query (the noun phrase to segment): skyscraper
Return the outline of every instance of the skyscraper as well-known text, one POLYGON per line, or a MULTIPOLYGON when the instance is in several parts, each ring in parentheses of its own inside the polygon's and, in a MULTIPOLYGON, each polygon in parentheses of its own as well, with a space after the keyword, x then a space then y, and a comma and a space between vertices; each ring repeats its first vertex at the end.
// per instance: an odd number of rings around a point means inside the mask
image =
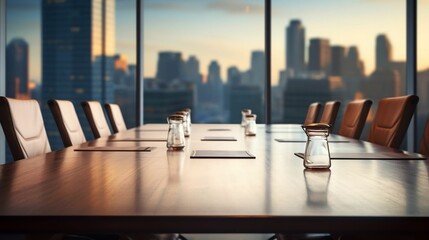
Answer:
MULTIPOLYGON (((43 75, 42 106, 45 117, 45 124, 54 149, 62 146, 56 127, 46 104, 49 99, 66 99, 71 101, 76 105, 85 100, 95 100, 103 102, 114 102, 113 95, 113 79, 109 78, 114 71, 114 64, 108 63, 107 56, 113 56, 115 51, 115 37, 114 33, 115 19, 115 0, 92 0, 84 1, 66 0, 58 1, 42 0, 42 65, 43 75)), ((76 107, 85 132, 88 138, 92 137, 88 125, 81 108, 76 107)))
POLYGON ((385 34, 381 34, 376 37, 376 70, 383 70, 388 69, 390 68, 390 64, 392 60, 392 47, 390 42, 388 38, 385 34))
POLYGON ((328 39, 316 38, 312 38, 314 39, 310 39, 309 56, 309 71, 320 73, 327 73, 329 69, 330 65, 331 57, 331 53, 330 44, 328 39))
POLYGON ((295 19, 290 21, 290 23, 286 30, 286 68, 289 72, 295 76, 305 70, 305 29, 300 20, 295 19))
POLYGON ((265 86, 265 52, 263 51, 252 51, 251 55, 251 59, 250 80, 250 85, 256 86, 260 88, 262 92, 265 86))
POLYGON ((176 79, 180 79, 181 74, 181 70, 183 62, 182 60, 182 56, 180 52, 176 52, 166 51, 164 52, 159 52, 158 57, 157 69, 156 78, 159 82, 168 84, 169 83, 176 79))
POLYGON ((188 82, 196 84, 200 84, 201 82, 201 76, 199 66, 199 60, 194 56, 190 56, 186 62, 184 62, 184 68, 183 75, 183 79, 188 82))
POLYGON ((330 75, 337 76, 341 76, 344 74, 345 68, 346 51, 345 47, 341 46, 332 46, 331 49, 331 58, 330 75))
POLYGON ((6 96, 14 98, 20 98, 22 99, 29 98, 28 84, 29 68, 29 48, 27 42, 23 39, 14 39, 9 42, 6 48, 6 96))

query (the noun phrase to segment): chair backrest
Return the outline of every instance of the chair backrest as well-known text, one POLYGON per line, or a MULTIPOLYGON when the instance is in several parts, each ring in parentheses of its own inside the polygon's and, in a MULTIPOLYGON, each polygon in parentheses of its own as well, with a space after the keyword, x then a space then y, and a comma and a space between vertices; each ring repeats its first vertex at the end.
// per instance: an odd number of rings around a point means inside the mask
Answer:
POLYGON ((54 99, 48 101, 48 106, 49 104, 50 109, 60 133, 64 146, 67 147, 80 144, 86 141, 83 131, 77 116, 76 111, 71 101, 61 100, 52 100, 54 99))
POLYGON ((95 138, 98 138, 111 135, 111 133, 105 117, 100 103, 97 101, 85 101, 81 103, 87 119, 90 125, 92 131, 95 138))
POLYGON ((357 100, 349 102, 347 105, 343 118, 339 131, 339 135, 351 138, 358 139, 360 138, 362 131, 365 125, 366 120, 373 101, 366 99, 362 100, 357 100))
POLYGON ((114 133, 118 133, 118 132, 127 130, 126 124, 125 124, 121 110, 118 104, 107 104, 106 102, 105 107, 106 111, 110 122, 114 133))
POLYGON ((427 156, 429 156, 429 117, 428 115, 425 126, 422 139, 420 143, 419 152, 424 155, 427 156))
POLYGON ((305 125, 316 122, 320 111, 321 105, 319 102, 315 102, 315 103, 310 104, 308 108, 307 114, 305 119, 304 124, 305 125))
POLYGON ((369 133, 368 140, 370 142, 393 148, 399 148, 416 108, 419 98, 414 95, 409 95, 407 96, 385 98, 380 101, 369 133))
POLYGON ((339 110, 340 104, 340 102, 338 101, 330 101, 326 102, 323 110, 321 118, 319 122, 322 123, 329 124, 332 126, 334 126, 337 115, 339 110))
POLYGON ((17 160, 29 158, 41 154, 46 153, 51 151, 51 149, 47 136, 39 104, 36 100, 20 100, 3 97, 0 97, 0 120, 6 139, 14 159, 17 160))

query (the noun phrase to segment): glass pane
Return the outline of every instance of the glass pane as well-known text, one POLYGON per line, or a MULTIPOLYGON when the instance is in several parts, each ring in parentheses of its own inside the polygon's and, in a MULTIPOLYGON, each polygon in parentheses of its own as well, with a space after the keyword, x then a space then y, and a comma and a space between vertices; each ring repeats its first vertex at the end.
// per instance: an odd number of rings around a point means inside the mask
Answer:
POLYGON ((223 1, 213 0, 198 1, 186 0, 182 1, 168 0, 144 0, 144 119, 144 123, 157 122, 165 123, 168 115, 187 107, 192 108, 192 122, 241 123, 241 109, 250 108, 257 116, 257 122, 264 122, 263 99, 265 75, 264 32, 264 0, 223 1))
MULTIPOLYGON (((419 144, 423 136, 424 129, 428 115, 429 111, 429 56, 428 58, 429 47, 428 43, 429 41, 429 31, 427 28, 427 24, 429 20, 428 12, 429 10, 429 1, 425 0, 420 0, 416 2, 418 3, 417 8, 418 9, 417 16, 417 93, 420 99, 418 106, 418 119, 416 141, 419 144)), ((419 147, 420 145, 416 145, 419 147)))
POLYGON ((93 100, 103 103, 119 103, 128 127, 135 127, 135 97, 136 27, 135 0, 93 0, 85 1, 63 0, 7 0, 7 50, 6 95, 13 98, 26 99, 37 99, 41 106, 46 128, 52 148, 58 149, 63 147, 57 128, 47 105, 48 99, 62 99, 72 101, 78 114, 80 122, 88 139, 93 138, 87 121, 80 105, 80 101, 93 100))
POLYGON ((372 99, 374 103, 368 121, 372 118, 377 106, 378 101, 382 98, 401 95, 405 94, 406 25, 406 1, 399 0, 385 1, 367 1, 353 0, 349 1, 331 0, 326 1, 312 0, 295 1, 273 0, 272 5, 272 99, 272 116, 273 122, 282 123, 303 123, 310 103, 317 101, 323 103, 330 100, 340 100, 342 107, 336 121, 336 129, 340 125, 342 118, 342 113, 348 101, 356 99, 367 98, 372 99))

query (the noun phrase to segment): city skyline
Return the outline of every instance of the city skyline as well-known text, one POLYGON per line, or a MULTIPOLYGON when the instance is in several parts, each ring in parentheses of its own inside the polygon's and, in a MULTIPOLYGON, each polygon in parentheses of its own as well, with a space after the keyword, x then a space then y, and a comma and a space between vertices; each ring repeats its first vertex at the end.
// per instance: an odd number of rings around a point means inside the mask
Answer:
MULTIPOLYGON (((194 55, 199 55, 201 66, 208 66, 210 61, 217 60, 224 68, 221 78, 226 79, 226 69, 230 66, 236 66, 241 70, 250 68, 250 50, 263 50, 263 11, 264 5, 259 1, 209 1, 187 2, 165 1, 154 1, 146 0, 144 4, 145 9, 144 76, 149 77, 154 76, 156 61, 152 60, 159 50, 181 51, 184 58, 194 55), (220 15, 225 22, 233 23, 221 31, 216 30, 225 25, 221 21, 215 26, 210 19, 217 19, 220 15), (174 39, 172 47, 156 40, 160 38, 167 39, 174 39), (186 43, 205 50, 200 52, 182 47, 186 43), (186 26, 187 30, 181 34, 174 34, 180 31, 180 26, 186 26), (210 29, 215 37, 211 40, 206 37, 210 29), (151 32, 156 33, 164 32, 164 35, 157 36, 151 32), (205 21, 191 21, 196 18, 201 18, 205 21), (175 25, 171 25, 171 18, 175 18, 175 25), (211 27, 203 27, 204 23, 208 23, 211 27), (245 27, 259 30, 248 31, 245 27), (172 26, 179 26, 178 29, 170 29, 172 26), (211 56, 205 52, 216 52, 211 56), (192 43, 188 40, 192 35, 192 43), (233 29, 237 33, 230 33, 233 29)), ((284 69, 285 64, 284 55, 284 34, 285 28, 291 19, 300 17, 307 32, 307 48, 309 39, 314 37, 329 38, 332 45, 341 45, 347 47, 355 44, 360 50, 361 57, 365 64, 367 75, 375 69, 375 45, 372 38, 381 33, 388 34, 394 47, 393 60, 405 60, 405 3, 398 1, 353 0, 346 3, 341 2, 341 15, 337 13, 338 6, 333 9, 329 6, 338 2, 330 0, 322 4, 315 1, 306 0, 299 3, 273 0, 272 31, 272 82, 277 83, 279 71, 284 69), (376 16, 385 11, 388 6, 389 10, 382 19, 376 16), (316 12, 305 8, 310 4, 320 11, 316 12), (355 13, 364 9, 365 18, 355 13), (371 40, 365 43, 359 40, 370 36, 371 40), (351 34, 343 29, 354 29, 351 34), (318 21, 322 16, 325 21, 318 21), (353 14, 348 14, 350 10, 353 14)), ((27 17, 33 19, 29 25, 27 19, 11 19, 18 27, 8 31, 7 41, 17 37, 23 38, 30 43, 30 81, 40 81, 41 74, 40 59, 40 14, 35 9, 41 9, 35 1, 20 1, 11 1, 8 6, 12 11, 25 12, 27 17)), ((131 64, 135 62, 135 28, 120 28, 116 27, 117 45, 120 53, 127 56, 131 64)), ((116 25, 128 25, 135 22, 135 16, 129 12, 132 8, 123 0, 117 0, 116 25)), ((429 66, 426 54, 418 54, 418 69, 423 70, 429 66)), ((420 33, 418 49, 429 51, 421 39, 428 38, 420 33)), ((429 19, 426 15, 419 14, 419 19, 429 19)), ((207 69, 202 69, 202 74, 207 75, 207 69)), ((423 0, 418 3, 429 4, 427 0, 423 0)), ((9 14, 8 19, 13 18, 13 14, 9 14)), ((418 25, 419 33, 422 26, 418 25)))

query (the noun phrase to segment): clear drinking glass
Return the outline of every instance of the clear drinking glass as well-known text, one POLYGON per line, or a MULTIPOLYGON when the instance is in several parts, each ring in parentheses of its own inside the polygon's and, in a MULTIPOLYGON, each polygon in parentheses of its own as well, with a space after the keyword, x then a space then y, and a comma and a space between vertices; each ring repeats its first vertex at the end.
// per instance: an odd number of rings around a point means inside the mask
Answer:
POLYGON ((255 136, 256 134, 257 129, 256 122, 256 114, 248 114, 244 116, 247 123, 245 127, 245 135, 248 136, 255 136))
POLYGON ((167 148, 171 150, 180 150, 184 148, 185 146, 185 140, 183 122, 183 116, 181 115, 170 115, 167 119, 169 126, 167 140, 167 148))
POLYGON ((244 109, 240 112, 242 113, 242 117, 241 126, 245 127, 247 123, 246 120, 246 116, 247 114, 251 114, 251 109, 244 109))
POLYGON ((189 113, 185 111, 179 111, 174 114, 183 116, 183 121, 184 135, 185 137, 189 137, 190 135, 190 126, 188 122, 188 115, 189 113))
POLYGON ((331 164, 330 156, 329 147, 327 139, 331 126, 332 125, 320 123, 315 123, 301 126, 307 135, 307 139, 304 157, 304 164, 305 168, 323 168, 327 169, 330 168, 331 164))

